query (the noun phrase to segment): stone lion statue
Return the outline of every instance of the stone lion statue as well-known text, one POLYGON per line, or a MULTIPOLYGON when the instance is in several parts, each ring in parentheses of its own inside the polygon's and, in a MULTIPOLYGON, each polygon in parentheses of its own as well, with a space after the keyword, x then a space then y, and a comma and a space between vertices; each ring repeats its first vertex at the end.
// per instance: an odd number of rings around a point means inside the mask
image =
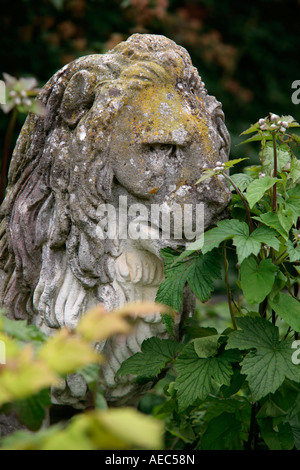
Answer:
MULTIPOLYGON (((109 311, 127 302, 137 300, 155 300, 157 289, 163 278, 163 265, 159 248, 184 244, 186 240, 160 239, 154 236, 141 238, 121 236, 118 222, 113 237, 103 236, 107 219, 99 207, 108 204, 115 207, 120 220, 123 214, 119 206, 121 200, 132 208, 136 204, 148 208, 155 203, 169 208, 171 204, 203 204, 205 229, 220 218, 230 199, 230 192, 223 176, 195 185, 204 169, 227 160, 230 142, 220 102, 208 94, 186 50, 165 37, 157 35, 135 34, 106 54, 81 57, 58 71, 43 88, 38 99, 46 108, 46 116, 29 114, 18 139, 10 166, 7 193, 1 208, 1 301, 14 319, 26 319, 50 334, 56 329, 65 326, 72 328, 89 308, 101 302, 109 311)), ((109 359, 102 372, 108 402, 127 403, 136 393, 131 377, 115 378, 115 374, 123 360, 139 350, 143 339, 154 335, 167 336, 159 314, 140 319, 134 334, 115 338, 99 346, 109 359)), ((69 404, 86 390, 78 377, 70 377, 64 390, 57 391, 54 400, 63 401, 68 389, 69 404)), ((154 230, 148 222, 139 218, 139 229, 145 232, 154 230)), ((159 234, 160 224, 158 219, 155 231, 159 234)))

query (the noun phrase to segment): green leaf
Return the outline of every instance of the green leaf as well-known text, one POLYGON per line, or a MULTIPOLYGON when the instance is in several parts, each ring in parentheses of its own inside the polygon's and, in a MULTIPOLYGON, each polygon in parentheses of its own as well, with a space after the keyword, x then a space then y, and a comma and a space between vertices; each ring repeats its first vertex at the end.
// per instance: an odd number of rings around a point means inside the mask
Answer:
POLYGON ((246 197, 249 203, 251 209, 262 197, 263 197, 266 191, 272 187, 275 183, 275 182, 280 181, 276 178, 272 178, 269 176, 265 176, 265 177, 257 179, 250 183, 250 184, 247 189, 246 193, 246 197))
POLYGON ((252 125, 247 129, 240 134, 240 135, 244 135, 258 131, 258 130, 260 127, 259 123, 258 122, 252 125))
POLYGON ((214 289, 213 279, 221 279, 221 268, 219 260, 217 256, 213 253, 208 253, 204 255, 198 255, 197 261, 194 264, 194 268, 189 274, 187 280, 189 285, 191 289, 194 293, 202 302, 206 302, 210 297, 211 293, 214 289))
POLYGON ((195 259, 190 259, 192 260, 185 261, 177 265, 171 270, 165 270, 166 279, 161 283, 157 292, 156 298, 156 302, 164 304, 173 307, 177 312, 180 311, 181 306, 183 298, 183 290, 188 278, 190 273, 194 270, 195 259))
POLYGON ((227 354, 229 351, 223 353, 217 357, 199 358, 195 350, 194 344, 189 343, 182 351, 175 362, 175 367, 179 374, 175 382, 175 387, 177 390, 177 394, 179 410, 182 411, 190 405, 194 404, 196 400, 204 400, 216 385, 220 386, 224 384, 227 385, 230 383, 230 378, 233 372, 231 363, 237 361, 237 355, 234 353, 230 355, 227 354))
POLYGON ((259 252, 262 243, 272 247, 277 251, 280 247, 280 241, 278 240, 276 231, 267 227, 259 227, 249 235, 249 228, 248 230, 248 234, 238 235, 233 236, 233 244, 236 246, 237 250, 238 259, 240 264, 249 256, 253 254, 256 256, 259 252))
POLYGON ((293 182, 295 183, 296 182, 300 179, 300 160, 294 157, 291 162, 290 173, 290 177, 291 177, 293 182))
POLYGON ((286 240, 288 239, 288 234, 282 226, 279 220, 278 215, 277 213, 274 213, 270 211, 269 212, 262 214, 258 217, 259 216, 253 216, 253 219, 257 220, 270 227, 273 228, 286 240))
POLYGON ((275 280, 275 274, 278 269, 272 262, 272 260, 268 259, 262 260, 258 265, 255 259, 252 257, 244 260, 241 266, 241 284, 245 297, 249 304, 261 303, 271 291, 275 280))
MULTIPOLYGON (((236 219, 229 219, 218 222, 217 226, 208 231, 204 233, 204 242, 202 250, 203 254, 204 254, 210 251, 214 248, 219 246, 219 244, 226 240, 234 237, 235 235, 246 236, 249 234, 249 228, 245 222, 241 222, 236 219)), ((189 248, 191 249, 193 244, 191 244, 189 248)))
POLYGON ((240 436, 242 424, 240 420, 237 419, 238 413, 237 415, 225 412, 210 421, 207 428, 202 437, 201 442, 201 450, 235 450, 242 449, 242 441, 240 436))
POLYGON ((215 176, 216 173, 215 173, 214 169, 206 169, 208 170, 204 170, 202 175, 200 179, 195 183, 198 184, 203 181, 214 176, 215 176))
POLYGON ((203 302, 208 300, 214 288, 213 279, 220 278, 221 270, 218 258, 214 254, 210 253, 205 255, 199 254, 192 255, 189 259, 185 259, 181 262, 176 260, 176 254, 173 258, 175 261, 171 265, 170 258, 168 259, 165 272, 166 278, 164 282, 159 287, 156 298, 156 302, 171 306, 177 311, 180 311, 183 297, 183 291, 184 287, 187 282, 197 297, 203 302))
POLYGON ((220 337, 220 335, 209 335, 209 336, 198 338, 192 341, 194 345, 195 350, 199 358, 207 358, 213 356, 217 353, 218 349, 218 341, 220 337))
POLYGON ((259 133, 256 133, 255 135, 249 138, 238 144, 238 146, 243 144, 257 141, 261 141, 263 139, 263 135, 259 133))
POLYGON ((287 253, 288 251, 290 261, 292 262, 299 261, 300 259, 300 246, 296 246, 295 248, 291 240, 288 240, 286 244, 287 248, 287 253))
POLYGON ((297 332, 300 332, 300 302, 289 295, 284 293, 280 292, 273 299, 269 299, 269 303, 270 307, 274 310, 276 314, 280 316, 291 328, 297 332))
POLYGON ((44 389, 37 394, 29 397, 27 399, 14 402, 13 406, 13 410, 16 414, 22 424, 32 431, 37 431, 42 425, 46 415, 47 408, 51 406, 50 393, 49 389, 44 389))
POLYGON ((283 341, 279 341, 279 329, 267 320, 259 317, 245 317, 236 319, 238 327, 242 330, 233 331, 229 336, 226 349, 236 348, 243 350, 251 349, 242 362, 242 368, 241 372, 246 375, 254 400, 258 400, 270 393, 275 393, 286 377, 299 383, 300 377, 300 367, 292 363, 292 340, 288 339, 283 341))
MULTIPOLYGON (((235 184, 241 192, 245 191, 249 185, 253 180, 253 179, 251 176, 244 173, 238 173, 233 175, 232 174, 231 178, 235 184)), ((231 186, 231 190, 233 191, 234 189, 232 185, 231 186)))
POLYGON ((260 431, 265 442, 270 450, 289 450, 293 449, 294 445, 294 436, 290 424, 281 422, 277 425, 274 424, 274 419, 270 418, 268 419, 259 420, 259 425, 260 431))
POLYGON ((151 380, 155 378, 166 366, 167 363, 173 360, 175 355, 182 349, 182 345, 179 343, 170 339, 162 339, 155 337, 151 337, 151 338, 144 340, 141 347, 141 352, 137 353, 130 357, 122 363, 120 368, 116 374, 121 375, 132 374, 144 379, 151 380))
POLYGON ((27 325, 27 321, 19 320, 18 321, 10 319, 6 316, 2 316, 2 331, 14 338, 20 341, 28 342, 31 341, 46 342, 47 336, 42 332, 34 325, 27 325))
MULTIPOLYGON (((260 155, 263 162, 262 169, 270 174, 274 167, 274 151, 272 142, 268 142, 264 148, 260 155)), ((283 167, 291 160, 289 147, 284 144, 277 147, 277 168, 280 173, 283 167)))
POLYGON ((285 210, 280 209, 282 210, 278 210, 277 215, 278 215, 278 219, 285 232, 288 233, 291 228, 292 227, 294 218, 293 219, 293 214, 292 210, 288 209, 283 209, 285 210))
POLYGON ((236 159, 230 160, 226 162, 225 163, 225 169, 226 169, 230 168, 239 163, 242 161, 249 159, 247 158, 238 158, 240 159, 236 159))
POLYGON ((161 314, 162 323, 166 326, 166 329, 171 336, 175 336, 174 329, 174 320, 171 315, 167 314, 161 314))

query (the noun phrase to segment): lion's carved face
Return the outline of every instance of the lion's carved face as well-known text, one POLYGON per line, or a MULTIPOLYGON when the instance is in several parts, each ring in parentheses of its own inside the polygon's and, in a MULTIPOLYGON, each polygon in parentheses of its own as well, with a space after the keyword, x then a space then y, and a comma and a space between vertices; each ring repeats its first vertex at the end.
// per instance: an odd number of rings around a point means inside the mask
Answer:
MULTIPOLYGON (((228 159, 229 137, 224 122, 220 104, 208 95, 186 51, 162 36, 134 35, 107 55, 81 58, 58 72, 43 90, 40 98, 49 110, 46 118, 29 117, 19 138, 11 164, 8 194, 3 206, 3 213, 1 247, 4 254, 2 300, 15 318, 28 318, 48 332, 63 326, 73 327, 88 308, 100 302, 110 309, 132 300, 154 300, 159 285, 163 279, 163 265, 159 252, 160 247, 172 244, 175 240, 134 239, 121 237, 118 223, 114 239, 99 238, 99 229, 104 220, 99 211, 99 206, 110 203, 120 216, 119 200, 126 196, 129 204, 143 205, 148 209, 154 204, 204 204, 205 229, 216 221, 230 200, 230 192, 224 179, 209 180, 201 185, 195 185, 204 169, 228 159)), ((108 355, 109 361, 102 378, 107 398, 112 401, 125 402, 134 396, 134 385, 125 378, 117 384, 114 376, 122 360, 139 350, 142 340, 153 335, 165 336, 166 332, 158 315, 139 321, 136 332, 129 337, 116 338, 98 347, 108 355)), ((69 379, 66 389, 53 395, 58 402, 72 403, 79 400, 75 382, 69 379)), ((146 220, 142 230, 150 230, 146 220)))

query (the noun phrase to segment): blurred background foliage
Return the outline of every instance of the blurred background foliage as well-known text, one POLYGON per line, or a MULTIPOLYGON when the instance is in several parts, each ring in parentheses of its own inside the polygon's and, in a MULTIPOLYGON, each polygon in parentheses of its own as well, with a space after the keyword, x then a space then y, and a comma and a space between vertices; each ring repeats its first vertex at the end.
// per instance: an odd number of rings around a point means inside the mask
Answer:
MULTIPOLYGON (((292 90, 291 85, 294 80, 300 79, 299 64, 300 37, 299 32, 300 0, 254 0, 247 2, 236 0, 36 0, 1 0, 1 17, 0 21, 1 39, 0 60, 2 72, 18 77, 35 77, 41 87, 61 67, 78 57, 93 53, 104 53, 135 32, 161 34, 165 35, 188 50, 209 92, 222 102, 227 124, 232 140, 232 158, 248 156, 255 163, 257 153, 254 145, 235 148, 240 141, 239 134, 252 123, 272 112, 279 114, 291 114, 298 122, 300 118, 300 105, 293 104, 291 100, 292 90)), ((10 116, 0 113, 1 148, 10 116)), ((22 113, 18 118, 18 132, 25 117, 22 113)))

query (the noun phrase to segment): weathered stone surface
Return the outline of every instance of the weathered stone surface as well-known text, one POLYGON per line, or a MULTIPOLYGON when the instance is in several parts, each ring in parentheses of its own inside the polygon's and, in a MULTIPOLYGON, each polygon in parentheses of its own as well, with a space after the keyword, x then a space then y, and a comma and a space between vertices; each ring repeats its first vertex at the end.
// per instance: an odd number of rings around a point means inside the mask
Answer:
MULTIPOLYGON (((161 204, 168 209, 175 203, 180 205, 204 203, 205 228, 217 221, 230 200, 230 192, 222 176, 195 186, 203 170, 228 159, 229 136, 225 126, 220 103, 208 94, 186 50, 163 36, 135 34, 106 54, 82 57, 57 72, 41 91, 39 99, 47 108, 46 117, 29 115, 19 137, 10 166, 7 195, 1 209, 2 218, 0 236, 1 268, 1 300, 15 319, 28 319, 48 333, 65 325, 72 328, 87 309, 100 301, 110 310, 128 301, 139 300, 154 300, 159 285, 163 279, 163 264, 159 253, 160 247, 180 244, 171 238, 164 240, 123 238, 120 233, 120 220, 113 239, 103 239, 98 235, 106 220, 99 209, 100 204, 111 204, 121 217, 120 196, 128 205, 141 204, 150 210, 152 204, 161 204)), ((123 360, 139 350, 142 340, 153 335, 167 336, 158 314, 140 321, 134 334, 127 337, 118 337, 98 347, 108 355, 109 362, 102 375, 109 401, 125 402, 136 394, 130 378, 124 378, 116 385, 114 374, 123 360)), ((67 385, 71 403, 86 391, 83 383, 72 376, 67 385)), ((138 224, 141 231, 161 230, 160 226, 154 228, 140 218, 138 224)))

